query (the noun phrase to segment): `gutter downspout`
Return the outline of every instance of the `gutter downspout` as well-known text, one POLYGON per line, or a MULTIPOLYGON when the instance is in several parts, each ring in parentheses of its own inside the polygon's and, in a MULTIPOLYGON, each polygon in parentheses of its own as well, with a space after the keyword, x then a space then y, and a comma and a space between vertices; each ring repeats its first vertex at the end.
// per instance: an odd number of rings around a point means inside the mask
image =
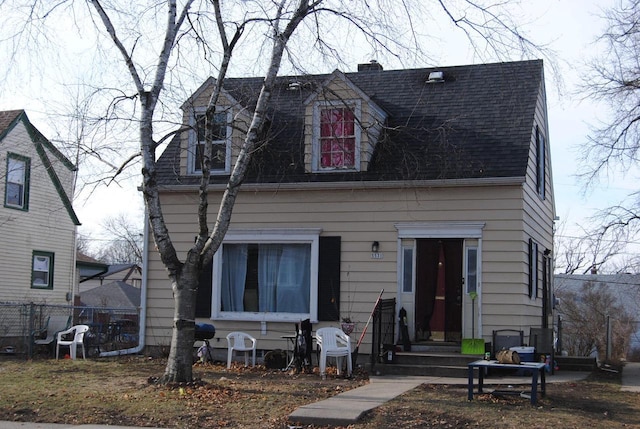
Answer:
POLYGON ((147 294, 148 269, 149 239, 149 222, 147 209, 145 204, 143 233, 144 239, 142 261, 142 268, 141 291, 139 315, 139 338, 138 345, 133 348, 111 351, 100 353, 99 357, 107 357, 141 353, 145 346, 146 328, 147 294))

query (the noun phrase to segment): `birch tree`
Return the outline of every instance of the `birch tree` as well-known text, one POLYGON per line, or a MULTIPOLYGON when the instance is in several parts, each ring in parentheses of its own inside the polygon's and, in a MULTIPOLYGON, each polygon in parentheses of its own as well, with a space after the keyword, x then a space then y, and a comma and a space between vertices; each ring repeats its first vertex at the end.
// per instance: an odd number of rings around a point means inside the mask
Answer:
POLYGON ((112 56, 113 46, 121 64, 112 62, 103 74, 121 75, 122 63, 129 78, 112 92, 118 92, 100 118, 127 122, 127 130, 135 123, 137 148, 133 155, 124 158, 112 176, 141 163, 143 197, 148 215, 149 229, 171 283, 174 300, 174 312, 170 353, 162 382, 191 382, 195 320, 195 301, 200 273, 221 245, 232 216, 233 207, 264 121, 276 78, 285 59, 289 70, 301 72, 307 61, 343 63, 354 57, 348 47, 357 44, 372 57, 388 56, 400 61, 425 65, 434 62, 422 49, 428 21, 440 20, 465 33, 479 57, 500 59, 529 57, 539 51, 522 33, 510 14, 510 2, 387 0, 244 0, 240 1, 200 0, 167 0, 142 6, 113 0, 93 0, 85 2, 62 0, 51 6, 45 3, 16 0, 29 23, 38 25, 36 31, 27 34, 22 28, 4 40, 19 46, 19 40, 32 40, 45 31, 43 24, 57 13, 71 11, 76 20, 80 20, 80 9, 89 5, 98 34, 97 41, 103 48, 105 57, 112 56), (199 189, 196 241, 185 255, 179 255, 170 236, 163 213, 156 176, 156 159, 162 144, 175 134, 188 131, 181 125, 167 126, 167 117, 178 104, 171 92, 171 87, 191 73, 204 82, 210 69, 216 70, 215 85, 205 116, 205 147, 199 189), (262 66, 263 84, 246 134, 214 220, 208 218, 209 167, 212 157, 213 114, 227 75, 234 62, 250 62, 262 66), (154 41, 145 36, 145 29, 152 28, 156 31, 159 25, 164 29, 154 41), (195 64, 187 74, 182 66, 187 63, 195 64), (238 47, 251 45, 238 56, 238 47), (156 61, 147 60, 155 55, 156 61))

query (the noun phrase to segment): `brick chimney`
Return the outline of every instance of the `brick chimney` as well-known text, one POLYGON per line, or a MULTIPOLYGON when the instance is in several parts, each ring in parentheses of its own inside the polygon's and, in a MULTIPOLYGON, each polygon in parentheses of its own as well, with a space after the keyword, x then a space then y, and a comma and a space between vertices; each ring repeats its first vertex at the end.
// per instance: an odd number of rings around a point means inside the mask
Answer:
POLYGON ((381 71, 383 70, 383 66, 375 60, 372 60, 368 63, 366 63, 358 64, 358 69, 357 67, 358 72, 365 71, 381 71))

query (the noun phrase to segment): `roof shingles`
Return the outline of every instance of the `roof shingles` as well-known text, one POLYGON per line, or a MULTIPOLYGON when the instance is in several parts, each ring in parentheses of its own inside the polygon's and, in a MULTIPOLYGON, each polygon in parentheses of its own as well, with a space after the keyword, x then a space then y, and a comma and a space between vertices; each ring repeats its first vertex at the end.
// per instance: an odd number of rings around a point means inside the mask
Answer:
MULTIPOLYGON (((367 172, 304 173, 304 102, 330 75, 311 75, 279 78, 278 90, 274 91, 269 116, 268 140, 254 156, 245 182, 252 183, 411 180, 457 179, 523 177, 526 171, 537 100, 543 77, 542 60, 451 67, 345 73, 345 77, 388 113, 387 122, 377 144, 367 172), (426 83, 429 71, 444 71, 444 83, 426 83), (295 80, 302 84, 300 90, 288 90, 288 83, 295 80)), ((163 185, 195 184, 199 178, 178 176, 179 141, 176 137, 168 146, 159 161, 159 183, 163 185)), ((262 78, 230 78, 225 81, 225 90, 248 109, 254 108, 262 78)), ((225 183, 226 177, 212 176, 211 183, 225 183)))

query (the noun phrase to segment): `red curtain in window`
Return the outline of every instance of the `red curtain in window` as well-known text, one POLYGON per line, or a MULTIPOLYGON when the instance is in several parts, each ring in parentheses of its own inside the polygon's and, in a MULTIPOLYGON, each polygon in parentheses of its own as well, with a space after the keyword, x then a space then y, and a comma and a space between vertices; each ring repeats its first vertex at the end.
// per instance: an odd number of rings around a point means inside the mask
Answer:
POLYGON ((349 108, 343 107, 342 108, 324 109, 321 110, 321 134, 320 145, 321 167, 325 168, 340 167, 353 167, 355 163, 355 125, 353 112, 349 108))

